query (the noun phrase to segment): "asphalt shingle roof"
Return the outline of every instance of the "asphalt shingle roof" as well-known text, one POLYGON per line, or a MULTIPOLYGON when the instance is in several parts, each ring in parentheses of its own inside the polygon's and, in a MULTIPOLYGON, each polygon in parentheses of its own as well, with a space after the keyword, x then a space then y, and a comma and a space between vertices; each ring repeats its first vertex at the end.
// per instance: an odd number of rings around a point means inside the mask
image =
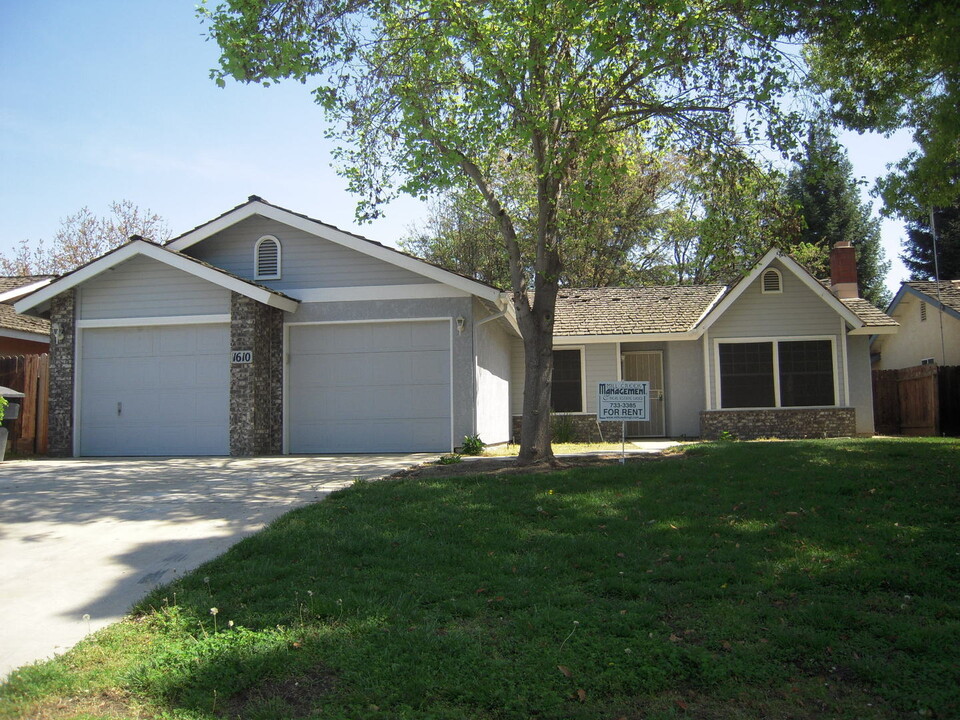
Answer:
POLYGON ((556 336, 605 335, 634 335, 660 333, 679 333, 691 330, 703 313, 718 299, 725 289, 723 285, 699 285, 695 286, 658 286, 634 288, 595 288, 561 289, 558 294, 554 331, 556 336))
MULTIPOLYGON (((50 330, 49 320, 17 314, 12 306, 12 301, 5 303, 0 303, 0 329, 48 335, 50 330)), ((55 276, 45 275, 35 276, 14 276, 0 277, 0 293, 6 292, 30 285, 55 276)))
POLYGON ((49 279, 56 276, 50 275, 36 275, 34 276, 10 276, 0 277, 0 293, 4 293, 18 288, 33 284, 42 280, 49 279))

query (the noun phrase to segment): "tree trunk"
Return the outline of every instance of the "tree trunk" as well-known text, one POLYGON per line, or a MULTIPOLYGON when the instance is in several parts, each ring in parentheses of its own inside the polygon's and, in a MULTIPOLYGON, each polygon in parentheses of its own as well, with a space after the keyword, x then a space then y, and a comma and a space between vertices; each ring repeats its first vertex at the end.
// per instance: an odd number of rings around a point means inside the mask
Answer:
MULTIPOLYGON (((517 461, 520 466, 554 461, 551 439, 551 389, 553 366, 553 330, 557 288, 555 282, 537 288, 532 308, 518 312, 518 320, 523 338, 525 374, 520 450, 517 461)), ((526 304, 527 300, 524 296, 521 301, 526 304)))

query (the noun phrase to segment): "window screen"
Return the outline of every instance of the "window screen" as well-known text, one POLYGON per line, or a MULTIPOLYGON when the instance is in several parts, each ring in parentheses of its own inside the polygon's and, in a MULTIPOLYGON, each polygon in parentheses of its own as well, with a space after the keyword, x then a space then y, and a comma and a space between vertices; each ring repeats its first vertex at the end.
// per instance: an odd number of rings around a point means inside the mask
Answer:
POLYGON ((759 343, 724 343, 719 346, 721 383, 721 406, 725 408, 771 407, 775 405, 773 374, 773 358, 772 343, 767 342, 759 343))
POLYGON ((834 405, 834 388, 832 343, 828 340, 815 341, 781 341, 778 345, 780 381, 781 406, 786 407, 834 405))
POLYGON ((582 412, 581 352, 578 348, 571 350, 553 350, 553 366, 551 401, 551 407, 554 412, 582 412))

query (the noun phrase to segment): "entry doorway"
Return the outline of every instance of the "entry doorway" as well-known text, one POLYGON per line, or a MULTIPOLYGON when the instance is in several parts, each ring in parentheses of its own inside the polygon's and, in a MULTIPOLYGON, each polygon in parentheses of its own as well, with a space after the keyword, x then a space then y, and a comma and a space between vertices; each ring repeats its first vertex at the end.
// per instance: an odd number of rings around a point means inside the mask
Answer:
POLYGON ((663 351, 630 351, 622 353, 621 360, 622 379, 628 381, 649 381, 649 420, 641 422, 627 422, 625 432, 627 437, 665 437, 665 413, 663 373, 663 351))

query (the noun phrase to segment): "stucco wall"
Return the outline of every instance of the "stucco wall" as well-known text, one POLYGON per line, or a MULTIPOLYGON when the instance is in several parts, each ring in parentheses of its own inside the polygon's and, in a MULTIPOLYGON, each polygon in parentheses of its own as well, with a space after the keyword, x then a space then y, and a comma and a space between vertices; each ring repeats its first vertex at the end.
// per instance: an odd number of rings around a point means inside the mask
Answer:
POLYGON ((850 387, 850 406, 856 410, 856 434, 861 435, 873 435, 875 431, 874 424, 872 377, 869 352, 869 336, 849 336, 847 340, 850 359, 849 375, 850 387))
POLYGON ((896 334, 879 336, 873 348, 880 351, 880 369, 895 369, 920 365, 923 359, 933 357, 939 365, 960 365, 960 321, 947 313, 942 313, 943 341, 946 352, 945 357, 941 343, 941 314, 932 304, 927 304, 925 321, 921 321, 920 299, 912 294, 905 294, 892 315, 901 325, 896 334))
MULTIPOLYGON (((509 441, 511 433, 509 399, 511 345, 509 335, 500 327, 498 319, 476 326, 474 342, 476 349, 476 432, 485 444, 495 444, 509 441)), ((474 316, 479 320, 483 318, 484 313, 478 313, 474 316)))

